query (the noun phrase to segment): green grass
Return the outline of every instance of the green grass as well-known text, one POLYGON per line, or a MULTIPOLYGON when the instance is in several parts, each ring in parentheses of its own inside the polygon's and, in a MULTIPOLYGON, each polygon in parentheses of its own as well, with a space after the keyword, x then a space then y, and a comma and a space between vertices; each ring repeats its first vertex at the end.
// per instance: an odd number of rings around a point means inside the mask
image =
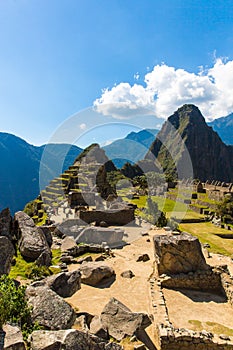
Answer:
POLYGON ((54 265, 58 265, 58 264, 60 261, 61 254, 61 250, 59 249, 52 249, 52 263, 50 264, 54 265))
MULTIPOLYGON (((16 265, 11 267, 11 270, 9 276, 11 278, 16 279, 19 277, 20 277, 26 280, 27 278, 27 276, 26 275, 28 270, 33 267, 34 263, 25 261, 20 252, 18 250, 16 260, 16 265)), ((61 250, 59 249, 53 249, 52 252, 52 265, 56 265, 59 263, 59 259, 61 255, 61 250)), ((59 272, 58 270, 54 271, 52 269, 49 270, 53 273, 57 273, 59 272)))
MULTIPOLYGON (((174 218, 176 217, 178 218, 181 216, 185 215, 184 217, 189 219, 193 218, 197 219, 198 218, 203 218, 204 216, 189 209, 188 205, 181 202, 176 201, 166 198, 159 197, 157 196, 153 196, 152 198, 158 205, 159 210, 163 211, 169 219, 170 217, 174 218)), ((124 198, 125 200, 138 206, 138 208, 145 208, 146 206, 147 196, 140 196, 139 199, 130 199, 124 198)), ((140 211, 136 210, 136 215, 141 215, 140 211)))
POLYGON ((181 231, 185 231, 195 236, 199 239, 201 243, 209 243, 210 246, 209 251, 213 253, 224 254, 222 255, 231 256, 233 255, 233 240, 231 239, 225 239, 217 236, 217 234, 221 233, 222 234, 226 234, 230 232, 227 230, 216 227, 212 224, 209 222, 203 222, 203 223, 181 224, 180 223, 179 228, 181 231))
POLYGON ((204 329, 207 331, 211 332, 218 335, 223 334, 229 336, 233 336, 233 329, 227 327, 221 324, 213 322, 208 321, 203 323, 198 320, 190 320, 188 321, 191 326, 191 329, 197 331, 201 331, 204 329))
POLYGON ((20 277, 24 279, 27 279, 26 275, 26 271, 28 267, 29 268, 33 266, 33 263, 31 262, 26 262, 23 258, 19 251, 17 253, 16 262, 15 266, 12 266, 11 269, 9 276, 10 278, 17 279, 17 277, 20 277))

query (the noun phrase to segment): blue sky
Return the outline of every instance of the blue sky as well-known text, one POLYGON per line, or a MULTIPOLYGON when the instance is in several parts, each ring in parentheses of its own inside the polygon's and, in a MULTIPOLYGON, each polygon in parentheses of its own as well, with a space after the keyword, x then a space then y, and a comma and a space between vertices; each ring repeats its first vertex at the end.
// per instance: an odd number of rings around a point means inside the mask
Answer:
MULTIPOLYGON (((78 112, 95 105, 106 119, 108 114, 112 115, 111 121, 118 119, 120 123, 125 118, 130 124, 134 123, 127 114, 126 108, 137 111, 138 105, 143 119, 146 114, 142 109, 152 109, 157 117, 164 118, 185 102, 193 102, 200 105, 201 111, 210 119, 225 115, 233 111, 233 10, 232 0, 194 0, 146 0, 75 0, 9 0, 0 2, 0 109, 1 131, 13 133, 34 144, 46 143, 58 128, 72 115, 77 114, 78 122, 82 130, 86 129, 85 116, 78 112), (116 103, 123 103, 123 108, 110 108, 116 103)), ((114 133, 108 132, 106 139, 112 140, 114 133)))

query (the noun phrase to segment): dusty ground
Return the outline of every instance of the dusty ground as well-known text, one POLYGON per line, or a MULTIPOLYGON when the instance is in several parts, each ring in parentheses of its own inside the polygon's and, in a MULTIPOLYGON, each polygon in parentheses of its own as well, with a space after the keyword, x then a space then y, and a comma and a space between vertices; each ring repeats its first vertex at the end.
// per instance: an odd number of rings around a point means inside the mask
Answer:
POLYGON ((233 309, 229 303, 225 302, 224 298, 220 296, 202 292, 192 291, 183 291, 183 292, 165 289, 163 291, 168 309, 169 317, 174 327, 179 328, 191 328, 190 320, 198 321, 202 323, 210 322, 220 324, 224 326, 229 328, 233 328, 233 309))
MULTIPOLYGON (((99 315, 111 297, 114 297, 123 303, 134 312, 144 312, 150 314, 152 313, 152 307, 149 288, 149 281, 150 277, 153 273, 154 259, 154 254, 152 242, 152 237, 155 233, 155 231, 148 231, 150 236, 141 237, 120 249, 113 249, 115 257, 106 260, 106 264, 114 268, 116 275, 116 279, 111 286, 103 288, 97 288, 82 284, 82 288, 70 298, 66 300, 79 309, 80 312, 85 311, 95 315, 99 315), (142 253, 147 253, 151 259, 146 262, 136 262, 136 257, 142 253), (136 275, 131 279, 124 278, 120 276, 121 273, 129 269, 136 275), (146 241, 150 238, 150 242, 146 241)), ((149 228, 143 225, 143 228, 138 228, 132 227, 124 228, 128 235, 128 239, 131 240, 135 237, 139 237, 139 233, 149 228)), ((153 340, 153 326, 146 329, 149 335, 153 340)), ((77 265, 70 265, 70 270, 77 269, 77 265)), ((156 231, 157 234, 164 232, 162 231, 156 231)))
MULTIPOLYGON (((106 264, 114 268, 116 275, 116 280, 109 286, 104 286, 100 289, 83 284, 81 289, 70 298, 66 300, 79 309, 80 312, 85 311, 95 315, 99 315, 111 297, 115 297, 135 312, 145 312, 152 315, 152 308, 151 297, 149 287, 149 280, 153 273, 154 269, 154 255, 152 237, 156 234, 164 234, 164 230, 149 230, 149 227, 144 224, 142 228, 133 227, 125 228, 128 235, 128 239, 131 243, 121 248, 113 250, 115 257, 106 260, 106 264), (150 257, 149 262, 136 262, 136 257, 142 253, 147 253, 150 257), (123 278, 119 275, 124 271, 130 269, 136 276, 131 279, 123 278), (148 230, 149 236, 141 236, 141 232, 148 230), (146 241, 150 238, 150 242, 146 241)), ((198 330, 196 325, 198 324, 199 329, 206 329, 206 322, 213 322, 224 326, 231 329, 233 328, 233 308, 219 296, 206 293, 192 291, 183 293, 171 290, 164 290, 170 318, 175 327, 181 327, 198 330)), ((207 259, 207 263, 211 265, 217 265, 228 264, 231 274, 233 274, 233 262, 230 258, 215 254, 211 254, 211 257, 207 259)), ((150 326, 147 331, 153 341, 153 332, 154 326, 150 326)), ((72 270, 79 268, 75 263, 68 268, 72 270)))

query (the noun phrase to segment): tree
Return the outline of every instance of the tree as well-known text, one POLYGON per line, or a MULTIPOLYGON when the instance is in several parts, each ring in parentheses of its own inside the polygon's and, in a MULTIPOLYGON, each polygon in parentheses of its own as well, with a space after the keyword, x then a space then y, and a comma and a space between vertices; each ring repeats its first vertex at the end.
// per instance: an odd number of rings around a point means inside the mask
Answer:
POLYGON ((222 222, 228 223, 233 221, 233 200, 231 196, 226 195, 222 201, 218 204, 217 209, 217 214, 220 218, 221 217, 222 222))

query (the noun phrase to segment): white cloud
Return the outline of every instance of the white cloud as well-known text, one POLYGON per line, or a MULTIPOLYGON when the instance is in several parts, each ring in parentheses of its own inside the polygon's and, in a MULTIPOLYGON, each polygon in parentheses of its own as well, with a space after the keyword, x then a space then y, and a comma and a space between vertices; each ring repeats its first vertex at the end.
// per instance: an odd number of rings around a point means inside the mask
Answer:
POLYGON ((165 64, 158 65, 154 66, 153 70, 147 73, 144 79, 145 87, 139 84, 130 85, 129 83, 121 83, 110 89, 103 90, 101 97, 94 102, 94 105, 97 110, 105 115, 111 115, 116 118, 121 119, 125 119, 137 115, 153 114, 159 117, 165 118, 174 112, 177 108, 186 103, 191 103, 197 105, 200 109, 204 116, 211 119, 227 115, 233 111, 233 61, 225 61, 219 58, 215 62, 212 68, 205 70, 201 66, 198 74, 188 72, 183 69, 176 69, 165 64))

